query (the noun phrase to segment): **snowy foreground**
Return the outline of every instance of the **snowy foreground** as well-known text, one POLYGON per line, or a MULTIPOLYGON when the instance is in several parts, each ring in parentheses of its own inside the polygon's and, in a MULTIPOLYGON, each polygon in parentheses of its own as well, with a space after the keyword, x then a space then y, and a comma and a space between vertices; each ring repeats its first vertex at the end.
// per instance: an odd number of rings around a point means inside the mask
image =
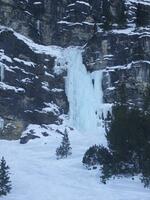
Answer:
POLYGON ((13 188, 10 194, 2 199, 11 200, 94 200, 150 200, 150 190, 144 189, 139 180, 123 179, 110 180, 106 186, 99 181, 99 170, 86 170, 83 166, 81 161, 84 153, 89 146, 94 144, 101 139, 103 140, 102 135, 92 135, 82 134, 76 131, 70 131, 69 136, 72 148, 72 155, 66 159, 56 160, 55 151, 59 145, 62 137, 59 133, 51 132, 50 137, 45 137, 31 141, 28 144, 24 145, 19 144, 19 141, 0 141, 0 154, 4 156, 11 169, 11 179, 13 184, 13 188))

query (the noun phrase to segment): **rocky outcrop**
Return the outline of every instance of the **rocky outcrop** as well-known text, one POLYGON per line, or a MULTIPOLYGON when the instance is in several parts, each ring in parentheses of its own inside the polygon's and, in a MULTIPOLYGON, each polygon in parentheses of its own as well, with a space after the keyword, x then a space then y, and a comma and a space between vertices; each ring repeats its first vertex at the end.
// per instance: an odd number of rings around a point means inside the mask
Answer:
MULTIPOLYGON (((121 28, 119 23, 115 25, 110 23, 105 30, 99 26, 99 29, 87 43, 83 56, 84 62, 88 70, 91 71, 102 69, 104 70, 103 86, 104 96, 104 102, 108 103, 123 102, 129 104, 129 106, 138 106, 141 108, 145 108, 145 98, 150 98, 145 96, 146 92, 150 86, 150 76, 149 72, 150 62, 150 15, 149 17, 150 9, 150 3, 147 1, 141 1, 137 2, 133 1, 126 1, 126 4, 123 4, 128 8, 125 13, 126 19, 126 24, 122 23, 121 28)), ((113 5, 115 6, 115 0, 113 5)), ((115 21, 115 14, 114 19, 115 21)))
POLYGON ((83 4, 79 1, 75 2, 74 0, 71 1, 67 0, 51 1, 53 0, 42 0, 38 1, 34 0, 27 1, 15 0, 6 0, 8 1, 1 0, 0 3, 1 4, 0 11, 1 18, 0 21, 1 24, 9 27, 26 36, 32 38, 36 42, 46 44, 46 45, 51 44, 55 44, 65 46, 69 44, 80 44, 81 39, 85 42, 92 34, 88 32, 92 32, 93 28, 93 23, 91 27, 91 25, 85 23, 82 28, 82 23, 90 13, 90 7, 89 3, 83 4), (85 34, 85 28, 89 31, 85 34))
POLYGON ((54 72, 55 61, 55 57, 48 52, 49 48, 44 51, 44 46, 37 45, 30 41, 27 42, 21 35, 18 35, 14 32, 6 28, 1 27, 0 38, 0 45, 1 49, 0 56, 0 80, 1 78, 0 87, 0 115, 4 122, 4 125, 0 132, 0 138, 15 139, 19 138, 22 132, 28 124, 42 124, 61 123, 59 116, 68 112, 68 104, 64 89, 65 89, 64 77, 67 75, 65 70, 59 73, 54 72))
POLYGON ((0 0, 1 5, 0 12, 1 17, 0 22, 3 25, 10 27, 15 30, 26 36, 32 38, 36 42, 42 43, 47 45, 50 44, 55 44, 63 46, 76 45, 83 45, 90 39, 97 28, 97 24, 103 27, 109 27, 112 23, 116 23, 120 25, 125 22, 125 10, 124 6, 123 1, 118 1, 98 0, 94 1, 90 0, 79 1, 73 0, 61 0, 57 1, 49 0, 42 0, 38 1, 34 0, 25 1, 19 0, 6 0, 8 1, 0 0))
POLYGON ((131 106, 137 105, 141 108, 145 108, 145 103, 146 93, 150 86, 150 62, 142 61, 136 61, 138 62, 133 62, 127 66, 120 68, 121 67, 107 68, 104 73, 103 85, 104 93, 104 101, 108 103, 116 103, 114 102, 128 103, 130 107, 131 106))

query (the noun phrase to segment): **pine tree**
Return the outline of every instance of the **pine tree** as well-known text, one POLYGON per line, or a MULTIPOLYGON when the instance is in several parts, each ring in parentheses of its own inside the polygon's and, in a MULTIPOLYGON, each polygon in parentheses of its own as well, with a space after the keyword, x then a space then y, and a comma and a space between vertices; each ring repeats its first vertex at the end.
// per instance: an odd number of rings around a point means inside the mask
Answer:
POLYGON ((7 195, 7 193, 9 193, 12 188, 11 185, 11 183, 9 175, 9 166, 6 165, 6 162, 3 156, 0 163, 0 196, 7 195))
POLYGON ((65 132, 63 137, 62 140, 60 147, 59 146, 56 150, 56 153, 57 159, 66 158, 67 156, 72 154, 71 149, 73 148, 70 147, 70 143, 67 131, 65 128, 65 132))

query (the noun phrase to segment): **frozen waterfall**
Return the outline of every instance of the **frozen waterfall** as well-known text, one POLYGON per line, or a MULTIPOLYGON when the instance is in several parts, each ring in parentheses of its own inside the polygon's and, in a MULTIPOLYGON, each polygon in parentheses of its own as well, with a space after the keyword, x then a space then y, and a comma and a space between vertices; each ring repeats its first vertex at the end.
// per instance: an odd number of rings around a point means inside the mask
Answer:
POLYGON ((69 105, 69 110, 70 124, 74 127, 81 131, 86 132, 97 132, 102 125, 102 114, 105 106, 104 106, 103 102, 102 81, 102 76, 103 72, 102 70, 91 73, 87 72, 86 68, 83 63, 82 60, 82 50, 78 48, 70 48, 65 51, 65 55, 67 59, 68 63, 68 73, 66 83, 66 92, 68 97, 69 105))

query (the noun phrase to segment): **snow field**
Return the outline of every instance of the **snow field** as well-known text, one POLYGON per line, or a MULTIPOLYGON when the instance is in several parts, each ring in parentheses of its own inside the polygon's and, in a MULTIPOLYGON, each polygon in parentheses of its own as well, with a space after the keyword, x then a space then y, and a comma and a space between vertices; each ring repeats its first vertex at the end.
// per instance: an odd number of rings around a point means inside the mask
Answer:
POLYGON ((72 148, 72 155, 66 159, 56 160, 55 151, 60 144, 62 136, 53 132, 49 137, 34 140, 25 145, 20 145, 18 141, 0 141, 0 155, 4 156, 11 169, 11 177, 13 188, 10 194, 2 199, 7 200, 77 200, 125 200, 149 200, 150 196, 150 193, 148 189, 144 189, 143 186, 138 179, 134 180, 134 181, 129 178, 117 179, 109 181, 108 184, 104 185, 99 181, 99 177, 100 173, 99 170, 86 170, 82 164, 82 158, 84 153, 88 147, 99 142, 99 134, 90 134, 88 138, 86 134, 80 133, 76 131, 71 131, 69 135, 72 148))

